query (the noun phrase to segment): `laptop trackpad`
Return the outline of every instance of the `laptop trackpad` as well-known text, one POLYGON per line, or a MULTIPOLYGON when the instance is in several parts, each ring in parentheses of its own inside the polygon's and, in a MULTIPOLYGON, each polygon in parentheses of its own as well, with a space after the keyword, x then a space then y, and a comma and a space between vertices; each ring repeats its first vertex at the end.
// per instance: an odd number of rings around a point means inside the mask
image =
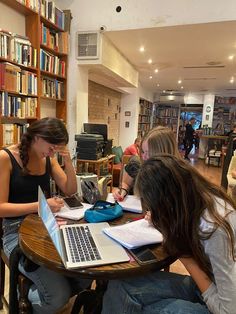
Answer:
POLYGON ((114 241, 105 235, 101 234, 96 234, 96 241, 98 244, 98 245, 103 247, 106 246, 114 245, 114 241))

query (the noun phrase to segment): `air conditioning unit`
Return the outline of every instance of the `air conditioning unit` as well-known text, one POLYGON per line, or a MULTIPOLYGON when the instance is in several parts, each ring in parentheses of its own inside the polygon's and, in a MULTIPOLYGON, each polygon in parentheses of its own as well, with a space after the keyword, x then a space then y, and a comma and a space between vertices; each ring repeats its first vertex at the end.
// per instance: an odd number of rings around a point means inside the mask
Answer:
POLYGON ((89 31, 91 32, 77 32, 76 37, 77 35, 77 59, 80 60, 84 60, 99 59, 100 43, 100 34, 99 32, 95 32, 89 31))
POLYGON ((184 98, 183 96, 175 95, 162 95, 161 94, 160 99, 159 101, 163 103, 165 102, 166 103, 184 103, 184 98))

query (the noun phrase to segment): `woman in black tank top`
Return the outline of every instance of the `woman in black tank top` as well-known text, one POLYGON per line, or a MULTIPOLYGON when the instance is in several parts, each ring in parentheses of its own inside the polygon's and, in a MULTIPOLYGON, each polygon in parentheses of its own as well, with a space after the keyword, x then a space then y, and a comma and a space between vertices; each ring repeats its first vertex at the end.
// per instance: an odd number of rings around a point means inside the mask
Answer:
MULTIPOLYGON (((0 151, 0 215, 3 219, 3 244, 5 253, 9 256, 14 248, 18 245, 18 228, 25 215, 38 212, 38 185, 43 190, 47 198, 48 204, 53 212, 57 212, 64 205, 63 201, 57 198, 50 197, 50 177, 54 180, 59 189, 66 195, 71 195, 77 192, 76 176, 72 163, 69 152, 66 147, 68 140, 68 133, 63 122, 56 118, 44 118, 31 124, 22 136, 21 141, 18 145, 13 145, 0 151), (54 156, 57 153, 63 157, 64 165, 64 172, 54 156)), ((21 262, 19 266, 20 271, 32 280, 33 284, 29 292, 28 297, 32 304, 33 311, 39 313, 53 313, 66 304, 71 296, 71 291, 75 289, 68 278, 42 267, 38 267, 33 271, 27 272, 21 262)), ((87 280, 85 282, 80 281, 82 287, 89 285, 87 280)), ((78 290, 80 290, 80 284, 76 283, 78 290)))

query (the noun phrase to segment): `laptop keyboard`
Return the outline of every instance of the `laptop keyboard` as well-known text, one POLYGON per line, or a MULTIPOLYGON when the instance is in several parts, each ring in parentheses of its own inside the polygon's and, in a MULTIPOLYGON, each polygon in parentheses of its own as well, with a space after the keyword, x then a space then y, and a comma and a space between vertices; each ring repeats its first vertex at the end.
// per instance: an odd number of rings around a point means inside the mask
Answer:
POLYGON ((71 254, 72 262, 83 262, 88 261, 101 260, 101 258, 88 226, 73 226, 69 227, 69 225, 66 229, 67 239, 68 239, 69 247, 71 254))

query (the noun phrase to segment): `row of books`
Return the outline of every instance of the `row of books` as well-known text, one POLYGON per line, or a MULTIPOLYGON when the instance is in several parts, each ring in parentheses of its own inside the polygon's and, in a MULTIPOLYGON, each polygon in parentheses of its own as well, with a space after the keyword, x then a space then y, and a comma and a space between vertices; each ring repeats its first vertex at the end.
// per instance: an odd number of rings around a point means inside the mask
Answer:
POLYGON ((68 53, 68 33, 66 32, 56 32, 56 31, 45 26, 44 23, 41 23, 41 30, 40 28, 41 34, 40 39, 40 43, 58 52, 66 54, 68 53))
POLYGON ((156 113, 157 116, 162 117, 176 117, 177 119, 179 112, 179 108, 157 108, 156 113))
POLYGON ((150 123, 150 116, 146 116, 145 114, 145 116, 139 115, 139 123, 150 123))
POLYGON ((42 96, 47 97, 63 100, 61 99, 64 99, 64 86, 63 82, 61 82, 55 79, 46 78, 42 78, 41 84, 42 84, 41 90, 42 92, 42 96))
POLYGON ((8 95, 8 92, 4 92, 0 93, 0 114, 5 117, 9 117, 28 118, 35 118, 36 116, 37 100, 37 98, 24 97, 25 98, 8 95))
POLYGON ((56 6, 54 1, 42 0, 41 1, 41 15, 55 24, 60 28, 63 30, 64 30, 65 19, 65 15, 64 12, 57 7, 56 6))
POLYGON ((0 63, 0 90, 4 90, 8 92, 18 93, 26 95, 37 95, 37 75, 34 73, 21 69, 20 67, 13 64, 6 62, 2 62, 4 63, 0 63))
POLYGON ((17 2, 18 2, 33 10, 37 12, 39 12, 40 5, 40 1, 38 0, 17 0, 17 2))
POLYGON ((28 66, 36 67, 37 65, 37 52, 36 48, 33 48, 30 41, 28 37, 19 35, 5 30, 0 29, 0 57, 5 58, 18 63, 21 65, 28 66))
POLYGON ((49 53, 42 49, 40 49, 40 69, 63 77, 65 76, 65 65, 66 67, 65 61, 61 60, 60 58, 49 53))
POLYGON ((2 126, 3 130, 2 135, 3 133, 3 146, 11 145, 19 142, 22 134, 26 132, 26 130, 29 125, 29 124, 25 123, 27 124, 3 124, 2 126))

